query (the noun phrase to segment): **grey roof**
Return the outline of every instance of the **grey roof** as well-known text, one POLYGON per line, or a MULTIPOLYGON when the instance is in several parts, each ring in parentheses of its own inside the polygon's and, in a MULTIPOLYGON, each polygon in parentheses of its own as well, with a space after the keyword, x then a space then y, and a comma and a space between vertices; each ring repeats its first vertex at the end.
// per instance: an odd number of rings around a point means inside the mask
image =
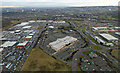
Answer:
POLYGON ((58 39, 55 41, 48 44, 51 46, 52 50, 53 49, 57 51, 64 47, 65 45, 75 41, 78 39, 70 36, 66 36, 66 37, 59 39, 58 39))

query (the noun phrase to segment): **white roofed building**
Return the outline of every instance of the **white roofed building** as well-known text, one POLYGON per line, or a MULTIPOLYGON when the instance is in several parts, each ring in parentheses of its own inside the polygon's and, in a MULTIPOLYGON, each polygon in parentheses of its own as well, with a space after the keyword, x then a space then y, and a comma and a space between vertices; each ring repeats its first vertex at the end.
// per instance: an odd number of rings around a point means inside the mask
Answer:
POLYGON ((26 30, 23 32, 28 33, 30 33, 34 31, 32 30, 26 30))
POLYGON ((33 21, 28 21, 31 23, 35 22, 37 21, 31 20, 33 21))
POLYGON ((53 26, 49 26, 50 29, 51 27, 51 29, 55 27, 53 26))
POLYGON ((108 27, 93 27, 91 28, 97 31, 98 30, 107 30, 108 27))
POLYGON ((0 52, 4 51, 3 50, 3 48, 0 48, 0 52))
POLYGON ((95 32, 108 32, 108 27, 92 27, 92 30, 95 32))
POLYGON ((31 39, 33 37, 31 36, 26 36, 26 39, 31 39))
POLYGON ((15 31, 10 31, 10 33, 15 33, 15 31))
POLYGON ((120 32, 115 32, 115 34, 120 36, 120 32))
POLYGON ((15 30, 16 33, 20 32, 22 30, 15 30))
POLYGON ((29 22, 23 22, 20 24, 18 24, 14 27, 20 26, 24 26, 29 24, 29 22))
POLYGON ((31 26, 24 26, 23 29, 27 29, 31 28, 31 26))
POLYGON ((70 36, 66 36, 66 37, 58 39, 56 41, 49 43, 49 46, 56 51, 59 51, 60 50, 67 45, 73 42, 77 41, 77 38, 75 38, 70 36))
POLYGON ((19 47, 25 47, 27 45, 28 41, 26 41, 21 43, 20 43, 16 46, 19 47))
POLYGON ((102 44, 100 45, 105 45, 107 43, 101 39, 97 36, 95 36, 96 39, 98 43, 102 44))
POLYGON ((110 42, 113 41, 118 41, 118 38, 115 37, 109 34, 103 33, 99 35, 101 36, 105 39, 110 42))
POLYGON ((16 44, 16 41, 9 41, 5 42, 5 43, 0 46, 2 47, 11 47, 16 44))
POLYGON ((115 30, 120 30, 120 27, 114 27, 115 30))
POLYGON ((61 23, 61 24, 66 22, 64 21, 53 21, 53 23, 61 23))
POLYGON ((30 34, 29 35, 29 36, 33 36, 35 34, 32 33, 30 34))

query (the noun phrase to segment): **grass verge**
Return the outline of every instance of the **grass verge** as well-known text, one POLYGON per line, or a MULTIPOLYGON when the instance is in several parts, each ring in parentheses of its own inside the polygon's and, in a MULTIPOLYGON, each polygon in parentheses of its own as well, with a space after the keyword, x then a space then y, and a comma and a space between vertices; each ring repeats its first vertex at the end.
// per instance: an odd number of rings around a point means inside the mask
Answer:
POLYGON ((119 53, 120 55, 120 50, 118 49, 113 49, 111 53, 113 57, 114 56, 116 59, 120 60, 119 53))
POLYGON ((88 38, 96 44, 99 44, 95 39, 88 35, 87 36, 88 38))
POLYGON ((102 48, 98 46, 94 46, 93 48, 97 50, 102 50, 102 48))
POLYGON ((80 59, 84 57, 81 55, 80 56, 78 60, 77 71, 82 71, 80 67, 80 63, 81 63, 80 59))

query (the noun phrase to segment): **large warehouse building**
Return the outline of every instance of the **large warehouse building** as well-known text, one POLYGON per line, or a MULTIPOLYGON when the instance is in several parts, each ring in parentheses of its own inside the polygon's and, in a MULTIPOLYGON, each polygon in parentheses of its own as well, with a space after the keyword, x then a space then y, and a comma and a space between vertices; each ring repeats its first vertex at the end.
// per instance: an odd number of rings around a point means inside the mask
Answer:
POLYGON ((0 46, 1 47, 11 47, 15 45, 16 43, 16 41, 8 41, 6 42, 0 46))
POLYGON ((109 34, 103 33, 99 35, 101 36, 109 42, 114 41, 114 42, 119 40, 118 39, 118 38, 115 37, 109 34))
POLYGON ((77 38, 72 37, 70 36, 66 36, 66 37, 59 39, 56 40, 56 41, 49 43, 49 46, 56 51, 59 51, 60 50, 67 45, 68 45, 78 40, 77 39, 77 38))

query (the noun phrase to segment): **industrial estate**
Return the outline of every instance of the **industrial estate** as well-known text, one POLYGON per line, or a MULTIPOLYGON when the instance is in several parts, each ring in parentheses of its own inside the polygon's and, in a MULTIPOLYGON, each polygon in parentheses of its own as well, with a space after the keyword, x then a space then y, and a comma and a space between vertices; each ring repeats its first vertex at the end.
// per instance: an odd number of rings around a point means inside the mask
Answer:
POLYGON ((0 33, 0 41, 2 42, 0 45, 0 51, 1 57, 0 70, 4 72, 10 71, 12 73, 16 72, 17 73, 21 71, 71 71, 76 72, 83 71, 90 72, 88 71, 95 72, 99 71, 106 72, 110 72, 114 73, 119 72, 119 66, 118 62, 120 61, 118 54, 120 52, 119 48, 120 28, 117 24, 118 19, 114 17, 114 12, 118 12, 116 7, 111 7, 107 6, 109 7, 96 7, 73 8, 59 8, 53 9, 25 8, 9 8, 4 8, 3 11, 3 26, 2 33, 0 33), (7 25, 6 21, 8 22, 10 21, 6 18, 11 18, 12 25, 7 25), (109 13, 104 16, 102 15, 105 13, 109 13), (51 13, 54 12, 56 13, 51 13))

